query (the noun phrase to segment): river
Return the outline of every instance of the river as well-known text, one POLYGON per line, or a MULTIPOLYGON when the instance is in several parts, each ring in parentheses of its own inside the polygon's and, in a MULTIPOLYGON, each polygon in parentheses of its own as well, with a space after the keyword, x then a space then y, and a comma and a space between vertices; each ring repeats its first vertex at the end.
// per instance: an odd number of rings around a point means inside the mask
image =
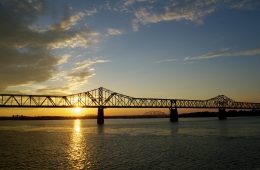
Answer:
POLYGON ((239 118, 229 118, 221 122, 216 118, 180 118, 178 123, 170 123, 168 119, 113 119, 105 120, 105 124, 102 126, 96 126, 96 120, 54 120, 12 121, 0 121, 0 169, 93 169, 188 169, 192 170, 197 169, 223 169, 260 170, 260 117, 243 117, 239 118))

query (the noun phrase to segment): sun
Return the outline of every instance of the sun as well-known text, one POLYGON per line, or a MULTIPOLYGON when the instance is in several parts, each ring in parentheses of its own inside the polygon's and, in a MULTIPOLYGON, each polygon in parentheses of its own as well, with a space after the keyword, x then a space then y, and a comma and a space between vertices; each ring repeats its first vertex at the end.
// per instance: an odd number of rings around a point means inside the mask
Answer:
POLYGON ((80 114, 82 110, 80 107, 76 107, 76 109, 75 107, 73 113, 78 114, 80 114))

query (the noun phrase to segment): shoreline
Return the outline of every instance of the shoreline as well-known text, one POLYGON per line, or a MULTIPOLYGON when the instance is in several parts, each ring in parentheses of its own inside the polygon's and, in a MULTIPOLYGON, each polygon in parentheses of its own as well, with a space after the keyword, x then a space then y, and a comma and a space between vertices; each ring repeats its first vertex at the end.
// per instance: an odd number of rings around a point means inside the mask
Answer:
MULTIPOLYGON (((81 116, 28 116, 18 115, 15 115, 11 116, 0 116, 0 120, 63 120, 82 119, 97 119, 97 115, 81 116)), ((169 114, 158 114, 156 115, 111 115, 103 117, 106 119, 136 119, 155 118, 169 118, 169 114)), ((234 111, 233 110, 226 112, 227 116, 228 117, 245 117, 260 116, 260 110, 246 111, 234 111)), ((179 114, 179 118, 191 118, 216 117, 218 116, 218 112, 193 112, 195 113, 191 113, 179 114)))

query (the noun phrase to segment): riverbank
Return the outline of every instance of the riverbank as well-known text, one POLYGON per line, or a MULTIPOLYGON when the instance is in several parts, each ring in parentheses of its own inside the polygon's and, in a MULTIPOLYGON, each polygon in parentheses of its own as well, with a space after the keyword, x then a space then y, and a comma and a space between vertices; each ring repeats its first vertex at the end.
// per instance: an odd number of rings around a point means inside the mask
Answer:
MULTIPOLYGON (((8 116, 4 117, 5 116, 0 117, 0 120, 61 120, 80 119, 96 119, 97 117, 96 115, 78 116, 30 116, 18 115, 14 115, 9 117, 8 116)), ((105 119, 133 119, 152 118, 167 118, 170 116, 169 115, 165 113, 166 114, 160 114, 154 115, 156 114, 146 115, 109 115, 105 116, 105 119)), ((260 116, 260 110, 242 111, 231 110, 227 112, 226 111, 227 117, 233 117, 252 116, 260 116)), ((182 118, 203 117, 216 117, 218 116, 218 112, 193 112, 191 113, 187 113, 179 114, 179 117, 182 118)))

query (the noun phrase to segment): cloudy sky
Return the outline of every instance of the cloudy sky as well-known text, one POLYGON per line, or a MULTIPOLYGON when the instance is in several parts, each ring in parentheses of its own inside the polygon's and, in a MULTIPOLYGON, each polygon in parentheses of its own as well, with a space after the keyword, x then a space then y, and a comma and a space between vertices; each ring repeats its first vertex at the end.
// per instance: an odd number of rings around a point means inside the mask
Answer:
POLYGON ((87 91, 102 86, 118 92, 137 97, 183 98, 194 99, 208 99, 220 94, 224 94, 235 100, 243 101, 260 102, 260 1, 256 0, 117 0, 98 0, 92 1, 66 0, 48 1, 20 0, 0 0, 0 7, 0 93, 52 94, 66 94, 87 91))

